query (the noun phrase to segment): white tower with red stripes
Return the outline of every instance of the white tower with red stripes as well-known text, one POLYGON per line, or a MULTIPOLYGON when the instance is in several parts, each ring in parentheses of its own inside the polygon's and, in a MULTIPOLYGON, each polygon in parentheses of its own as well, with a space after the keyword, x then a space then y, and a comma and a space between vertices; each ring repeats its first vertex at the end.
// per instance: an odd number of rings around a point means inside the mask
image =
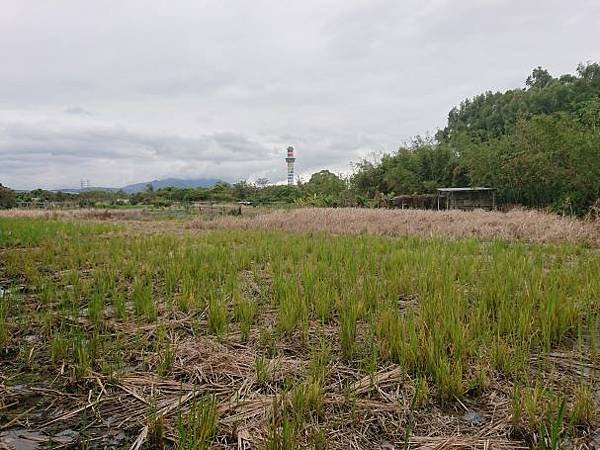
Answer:
POLYGON ((294 152, 294 147, 290 145, 287 149, 287 155, 286 159, 287 165, 287 179, 288 185, 294 185, 294 166, 296 158, 295 159, 294 152))

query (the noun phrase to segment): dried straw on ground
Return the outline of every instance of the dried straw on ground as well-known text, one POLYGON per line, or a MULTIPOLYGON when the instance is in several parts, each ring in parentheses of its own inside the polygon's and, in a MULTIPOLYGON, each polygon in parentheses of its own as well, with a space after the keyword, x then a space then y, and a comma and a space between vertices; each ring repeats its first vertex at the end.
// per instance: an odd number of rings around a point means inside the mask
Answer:
MULTIPOLYGON (((299 208, 288 210, 279 210, 247 216, 222 216, 214 218, 199 217, 188 224, 187 230, 236 229, 276 230, 290 232, 321 232, 337 234, 370 234, 388 236, 417 236, 424 237, 496 239, 532 242, 565 242, 581 244, 593 247, 600 247, 600 222, 596 220, 584 220, 533 210, 516 209, 506 212, 476 210, 472 211, 392 210, 356 208, 299 208)), ((109 210, 78 209, 74 210, 14 210, 0 211, 0 217, 23 217, 44 219, 105 220, 116 220, 139 221, 148 218, 147 212, 139 209, 109 210)), ((158 232, 163 228, 174 231, 172 226, 167 226, 167 221, 154 220, 159 227, 149 227, 158 232)))
POLYGON ((9 210, 0 211, 0 217, 26 218, 43 219, 81 219, 104 220, 140 220, 146 217, 146 211, 142 209, 75 209, 71 210, 53 209, 13 209, 9 210))
POLYGON ((197 229, 213 229, 226 228, 272 230, 278 230, 292 232, 327 232, 337 234, 370 234, 390 236, 406 236, 467 238, 472 237, 486 240, 497 239, 516 240, 532 242, 564 242, 579 243, 596 247, 600 246, 600 223, 565 217, 534 210, 513 210, 506 213, 495 211, 470 211, 392 210, 349 208, 302 208, 304 209, 282 210, 250 218, 244 217, 223 217, 212 220, 196 219, 190 226, 197 229))

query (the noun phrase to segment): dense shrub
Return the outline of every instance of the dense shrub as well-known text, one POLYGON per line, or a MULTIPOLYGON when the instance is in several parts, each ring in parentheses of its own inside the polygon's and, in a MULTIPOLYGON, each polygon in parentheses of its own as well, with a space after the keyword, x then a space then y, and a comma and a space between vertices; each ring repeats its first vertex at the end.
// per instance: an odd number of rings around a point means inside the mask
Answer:
POLYGON ((0 209, 8 209, 12 208, 16 206, 16 196, 14 191, 0 184, 0 209))

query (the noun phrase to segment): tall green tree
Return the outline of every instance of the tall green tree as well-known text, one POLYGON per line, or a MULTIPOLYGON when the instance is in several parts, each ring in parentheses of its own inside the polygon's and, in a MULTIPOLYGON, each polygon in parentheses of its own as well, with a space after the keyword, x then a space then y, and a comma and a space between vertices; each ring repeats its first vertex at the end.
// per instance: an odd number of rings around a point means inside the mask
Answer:
POLYGON ((0 182, 0 209, 7 209, 12 208, 16 206, 16 196, 14 191, 4 186, 0 182))
POLYGON ((335 174, 327 170, 322 170, 319 172, 312 174, 308 182, 303 185, 303 190, 309 194, 317 194, 337 196, 347 187, 345 181, 335 174))

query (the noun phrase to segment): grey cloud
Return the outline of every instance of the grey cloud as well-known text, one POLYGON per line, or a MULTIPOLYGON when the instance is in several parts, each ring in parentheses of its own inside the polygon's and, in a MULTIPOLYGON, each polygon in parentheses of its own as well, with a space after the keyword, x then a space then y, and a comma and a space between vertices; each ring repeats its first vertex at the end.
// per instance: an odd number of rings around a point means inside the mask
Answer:
POLYGON ((84 108, 80 106, 72 106, 64 109, 64 113, 71 114, 83 116, 91 116, 92 114, 91 112, 84 108))
MULTIPOLYGON (((80 177, 94 178, 97 184, 120 185, 123 171, 131 174, 127 182, 152 178, 176 176, 212 176, 234 181, 238 179, 267 174, 277 180, 277 173, 283 173, 284 165, 281 151, 237 132, 216 132, 211 134, 183 137, 185 136, 145 133, 118 127, 109 128, 44 126, 40 124, 20 124, 3 125, 0 137, 0 154, 2 178, 5 184, 30 188, 39 184, 23 184, 22 177, 38 173, 38 183, 53 187, 74 185, 80 177), (116 171, 107 169, 115 165, 121 166, 116 171)), ((315 154, 311 164, 317 166, 328 158, 318 158, 315 154)), ((302 167, 311 160, 309 153, 304 155, 302 167)))
POLYGON ((231 2, 112 0, 98 2, 6 0, 0 18, 0 52, 3 64, 0 74, 0 182, 18 187, 73 185, 83 176, 99 184, 116 185, 165 176, 212 176, 231 179, 267 176, 274 181, 286 179, 282 152, 291 143, 298 149, 298 173, 307 174, 318 169, 348 170, 348 164, 374 151, 391 151, 408 138, 443 126, 449 109, 465 98, 487 89, 505 89, 519 86, 532 68, 540 64, 556 74, 573 71, 578 62, 597 58, 596 42, 600 41, 600 4, 592 0, 533 0, 525 2, 514 0, 331 0, 231 2))
POLYGON ((120 128, 76 129, 52 129, 22 124, 4 127, 0 143, 0 155, 6 157, 11 155, 44 154, 55 156, 76 156, 87 159, 101 158, 142 160, 151 157, 199 158, 205 160, 215 160, 224 159, 241 162, 257 160, 261 152, 270 152, 265 147, 238 133, 224 132, 192 137, 184 137, 171 135, 147 134, 120 128))

